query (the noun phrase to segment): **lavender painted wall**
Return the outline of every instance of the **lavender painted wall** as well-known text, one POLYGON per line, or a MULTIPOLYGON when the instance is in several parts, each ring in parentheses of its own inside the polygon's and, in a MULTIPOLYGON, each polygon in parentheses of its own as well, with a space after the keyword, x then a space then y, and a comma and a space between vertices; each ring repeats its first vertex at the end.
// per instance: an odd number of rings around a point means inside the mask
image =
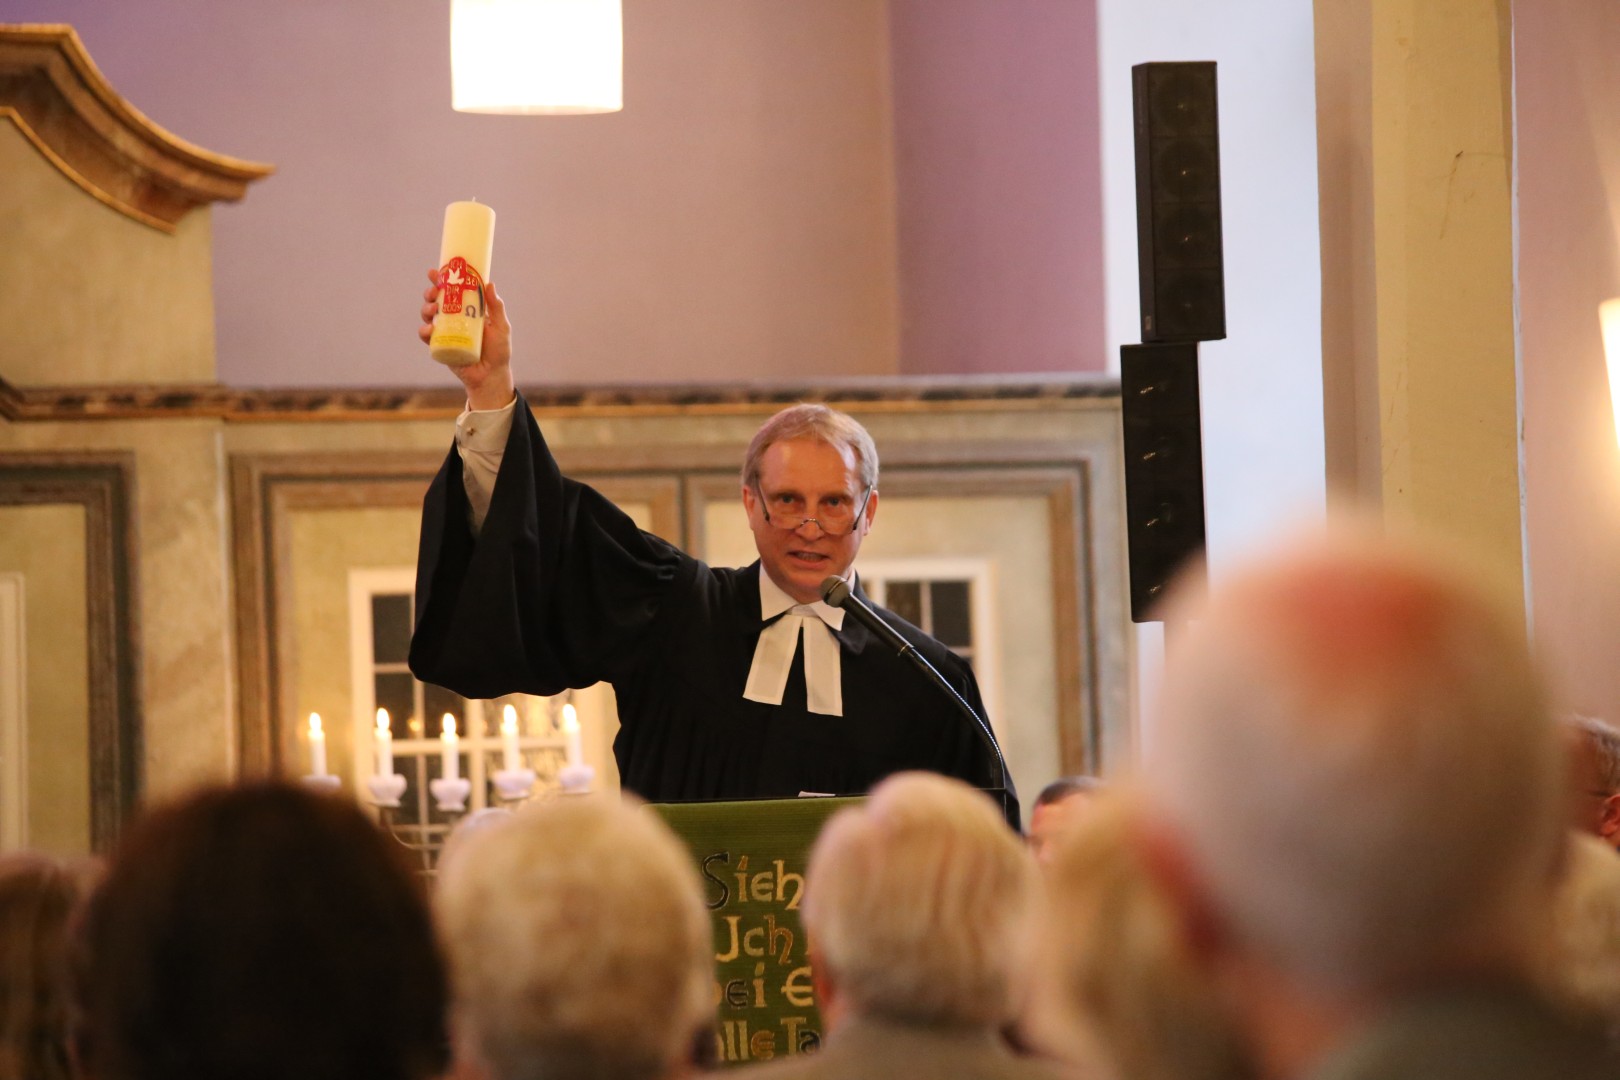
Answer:
POLYGON ((1620 722, 1620 488, 1620 465, 1597 313, 1599 302, 1620 295, 1620 66, 1620 7, 1600 0, 1542 0, 1514 7, 1522 382, 1528 573, 1532 626, 1538 647, 1553 664, 1569 707, 1620 722))
POLYGON ((0 21, 72 23, 116 89, 160 125, 209 149, 277 164, 279 172, 253 189, 244 203, 214 209, 218 367, 221 380, 239 386, 437 384, 448 378, 418 350, 413 328, 422 272, 435 256, 444 204, 473 195, 499 210, 494 277, 514 307, 524 379, 555 382, 650 381, 1101 368, 1095 54, 1090 0, 893 0, 894 25, 904 33, 890 78, 890 1, 625 0, 627 111, 604 117, 506 118, 458 115, 449 109, 448 0, 304 0, 248 5, 202 0, 0 0, 0 21), (907 154, 907 191, 895 196, 896 139, 907 154))
POLYGON ((1095 0, 890 0, 901 323, 901 367, 907 373, 1038 371, 1100 371, 1106 368, 1095 0))
POLYGON ((514 306, 525 379, 571 382, 894 373, 898 369, 885 13, 882 0, 818 0, 813 4, 756 3, 751 0, 626 0, 626 112, 600 117, 487 117, 456 114, 449 107, 448 0, 305 0, 247 5, 204 0, 0 0, 0 19, 71 22, 116 88, 159 124, 210 149, 273 162, 281 170, 239 205, 217 208, 215 221, 219 370, 223 381, 245 385, 444 382, 413 336, 423 271, 436 257, 444 204, 473 195, 499 210, 493 277, 514 306))

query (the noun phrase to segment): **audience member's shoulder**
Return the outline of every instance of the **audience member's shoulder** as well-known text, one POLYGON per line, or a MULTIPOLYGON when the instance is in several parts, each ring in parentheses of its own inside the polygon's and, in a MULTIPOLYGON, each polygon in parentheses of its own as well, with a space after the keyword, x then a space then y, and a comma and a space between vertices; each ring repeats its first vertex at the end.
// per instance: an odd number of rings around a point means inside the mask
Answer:
POLYGON ((1603 1080, 1620 1077, 1620 1064, 1598 1030, 1580 1025, 1535 997, 1529 990, 1512 987, 1477 987, 1417 997, 1396 1009, 1326 1063, 1311 1080, 1603 1080))
POLYGON ((955 1077, 974 1080, 1101 1080, 1091 1076, 1078 1076, 1073 1070, 1042 1058, 1016 1055, 1008 1048, 985 1054, 950 1054, 948 1044, 927 1048, 920 1056, 913 1053, 915 1045, 888 1053, 864 1054, 834 1050, 778 1058, 773 1061, 745 1067, 732 1074, 738 1080, 892 1080, 896 1077, 914 1076, 945 1080, 955 1077), (941 1060, 929 1060, 938 1052, 941 1060))

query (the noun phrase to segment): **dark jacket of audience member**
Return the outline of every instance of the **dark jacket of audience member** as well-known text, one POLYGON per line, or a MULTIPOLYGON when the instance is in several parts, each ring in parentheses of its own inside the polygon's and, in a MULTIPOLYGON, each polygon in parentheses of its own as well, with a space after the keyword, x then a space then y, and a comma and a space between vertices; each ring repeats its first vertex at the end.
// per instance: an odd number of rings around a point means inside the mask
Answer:
POLYGON ((144 816, 122 840, 81 926, 75 987, 83 1017, 77 1041, 87 1072, 100 1080, 417 1080, 439 1074, 447 1064, 446 979, 422 886, 393 844, 351 803, 286 785, 266 784, 207 791, 144 816))
POLYGON ((69 1047, 69 973, 66 944, 68 921, 84 891, 89 870, 31 853, 19 853, 0 857, 0 1077, 33 1080, 67 1080, 72 1074, 69 1047))

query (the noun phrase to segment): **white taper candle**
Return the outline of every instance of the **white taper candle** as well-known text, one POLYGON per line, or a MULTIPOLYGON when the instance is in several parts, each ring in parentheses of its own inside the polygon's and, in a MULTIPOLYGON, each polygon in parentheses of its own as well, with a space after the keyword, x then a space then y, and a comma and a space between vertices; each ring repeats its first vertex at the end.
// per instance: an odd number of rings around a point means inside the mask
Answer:
POLYGON ((388 777, 394 773, 390 716, 385 708, 377 708, 376 713, 375 742, 376 764, 376 775, 388 777))
POLYGON ((512 704, 506 704, 503 709, 503 718, 501 726, 503 745, 503 767, 505 771, 514 772, 521 768, 518 735, 518 723, 516 709, 512 704))
POLYGON ((326 741, 321 718, 318 713, 311 713, 309 717, 309 737, 311 752, 312 776, 323 777, 327 775, 326 741))
POLYGON ((566 739, 567 753, 567 764, 572 767, 582 765, 583 761, 581 742, 581 730, 574 705, 570 703, 564 705, 562 712, 563 718, 563 728, 566 739))
POLYGON ((442 755, 441 778, 449 780, 459 779, 459 752, 455 718, 447 712, 442 719, 442 730, 441 735, 442 755))

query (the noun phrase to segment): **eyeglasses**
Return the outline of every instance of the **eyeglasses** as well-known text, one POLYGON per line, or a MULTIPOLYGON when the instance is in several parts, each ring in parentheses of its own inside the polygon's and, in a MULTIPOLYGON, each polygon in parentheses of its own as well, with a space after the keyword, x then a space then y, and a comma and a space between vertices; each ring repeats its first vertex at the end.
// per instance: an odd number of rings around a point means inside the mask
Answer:
POLYGON ((813 523, 827 536, 838 538, 849 534, 862 515, 875 488, 868 488, 859 506, 852 510, 847 502, 823 508, 819 517, 804 516, 805 505, 802 499, 795 497, 783 497, 778 500, 778 509, 782 516, 773 520, 766 497, 756 484, 754 490, 759 497, 762 514, 766 523, 781 531, 791 532, 813 523))

